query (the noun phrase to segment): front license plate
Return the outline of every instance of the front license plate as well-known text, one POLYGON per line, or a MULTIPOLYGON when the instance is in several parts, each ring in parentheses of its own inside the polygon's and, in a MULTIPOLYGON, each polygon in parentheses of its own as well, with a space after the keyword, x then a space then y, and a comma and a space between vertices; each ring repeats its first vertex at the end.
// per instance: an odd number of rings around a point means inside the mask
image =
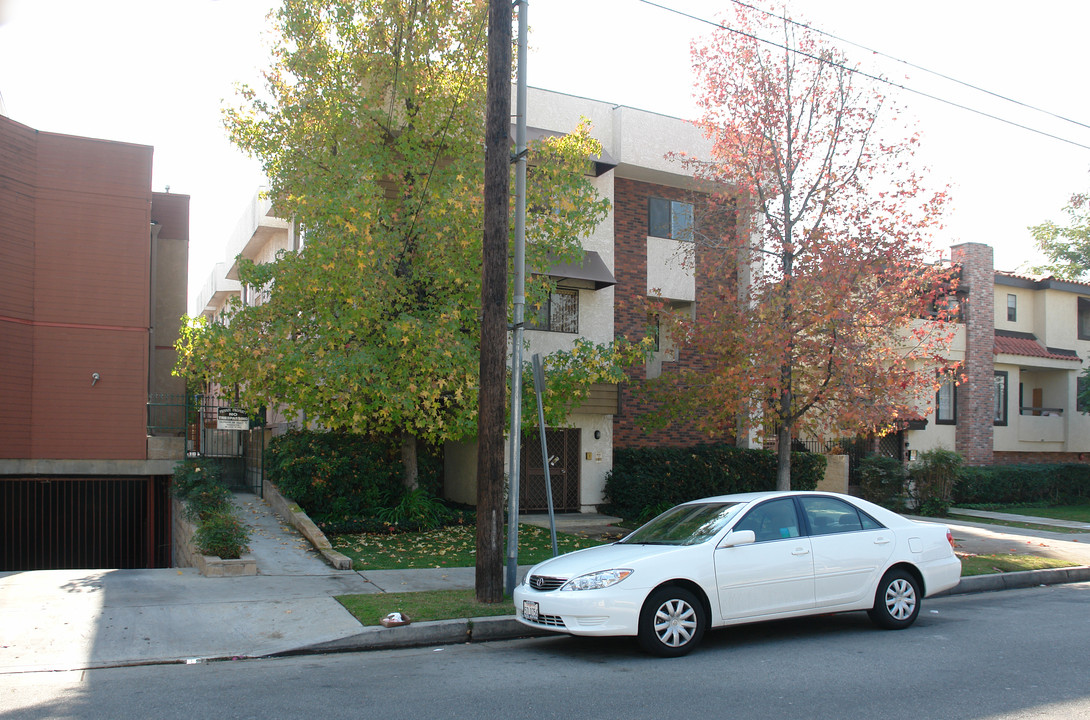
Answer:
POLYGON ((522 613, 525 620, 534 622, 538 621, 539 615, 539 602, 524 600, 523 604, 522 613))

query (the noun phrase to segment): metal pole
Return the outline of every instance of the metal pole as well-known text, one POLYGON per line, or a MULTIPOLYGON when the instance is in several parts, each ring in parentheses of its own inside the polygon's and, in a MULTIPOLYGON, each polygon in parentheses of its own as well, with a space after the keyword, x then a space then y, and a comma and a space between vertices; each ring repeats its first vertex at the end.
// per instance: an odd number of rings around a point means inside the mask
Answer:
POLYGON ((550 457, 548 453, 545 422, 543 408, 543 394, 545 387, 543 370, 540 353, 534 353, 532 357, 535 391, 537 403, 539 432, 544 469, 544 478, 546 490, 553 556, 558 556, 558 551, 554 505, 551 484, 550 457))
POLYGON ((506 587, 507 593, 513 593, 517 580, 519 495, 521 459, 522 362, 523 329, 525 305, 525 225, 527 149, 526 130, 527 86, 526 74, 527 40, 527 14, 528 0, 515 0, 518 16, 517 82, 516 89, 516 183, 514 265, 511 400, 511 410, 508 533, 506 587))

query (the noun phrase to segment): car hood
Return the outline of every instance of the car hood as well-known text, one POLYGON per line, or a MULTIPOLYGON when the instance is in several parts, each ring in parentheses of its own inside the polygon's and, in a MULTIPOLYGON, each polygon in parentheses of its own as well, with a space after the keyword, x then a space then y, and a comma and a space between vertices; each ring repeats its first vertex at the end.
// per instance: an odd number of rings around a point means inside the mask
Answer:
POLYGON ((623 544, 613 544, 593 547, 559 556, 538 564, 531 569, 529 574, 545 575, 551 577, 570 578, 587 573, 616 568, 632 568, 650 561, 657 561, 666 556, 692 551, 696 546, 682 546, 623 544))

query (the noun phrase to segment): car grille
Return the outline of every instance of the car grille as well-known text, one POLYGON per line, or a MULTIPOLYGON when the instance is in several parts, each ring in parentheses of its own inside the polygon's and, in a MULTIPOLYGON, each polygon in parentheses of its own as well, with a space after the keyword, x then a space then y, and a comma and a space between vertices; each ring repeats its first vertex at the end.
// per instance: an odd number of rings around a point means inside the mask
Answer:
POLYGON ((528 585, 533 590, 542 592, 546 592, 558 589, 567 581, 567 578, 533 575, 530 576, 528 585))
POLYGON ((561 616, 555 615, 539 614, 537 621, 527 621, 533 624, 549 627, 558 628, 567 628, 561 616))

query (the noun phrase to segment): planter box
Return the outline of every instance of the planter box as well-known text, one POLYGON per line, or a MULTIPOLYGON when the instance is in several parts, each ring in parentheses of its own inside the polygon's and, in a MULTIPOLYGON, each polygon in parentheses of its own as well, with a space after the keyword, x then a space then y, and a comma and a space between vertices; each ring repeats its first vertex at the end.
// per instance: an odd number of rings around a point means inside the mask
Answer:
POLYGON ((247 554, 237 559, 223 559, 217 556, 208 556, 198 553, 192 539, 196 528, 184 517, 182 504, 177 499, 172 499, 174 562, 174 567, 195 567, 205 577, 230 577, 253 576, 258 574, 257 562, 254 556, 247 554))
POLYGON ((206 577, 230 577, 253 576, 257 575, 257 563, 255 557, 247 554, 237 559, 223 559, 217 556, 211 556, 195 554, 195 564, 200 574, 206 577))

